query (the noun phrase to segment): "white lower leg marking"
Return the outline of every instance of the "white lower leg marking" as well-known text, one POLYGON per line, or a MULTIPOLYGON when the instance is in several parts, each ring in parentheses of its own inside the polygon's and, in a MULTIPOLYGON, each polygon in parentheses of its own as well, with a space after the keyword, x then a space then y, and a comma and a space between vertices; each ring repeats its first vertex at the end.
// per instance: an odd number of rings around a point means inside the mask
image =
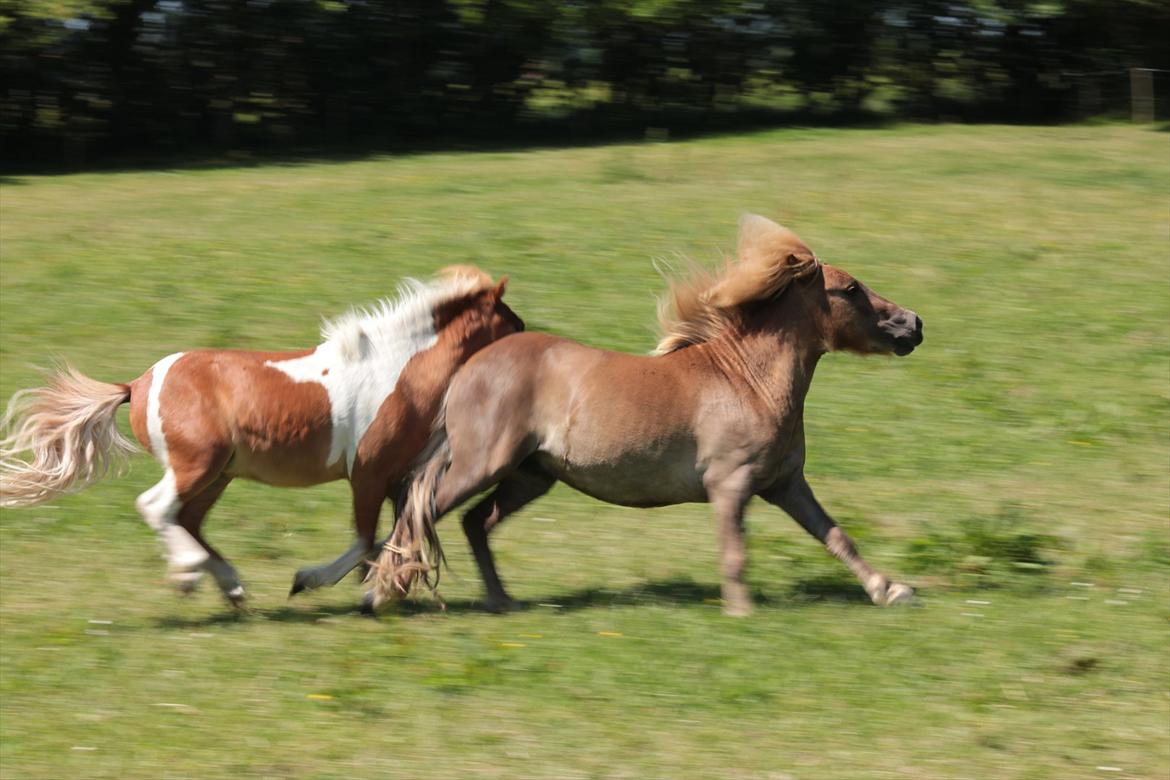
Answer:
POLYGON ((203 570, 197 570, 193 571, 173 571, 168 574, 168 581, 180 591, 185 594, 192 593, 196 588, 203 576, 203 570))
POLYGON ((178 496, 174 471, 168 469, 161 481, 140 496, 136 502, 145 522, 158 533, 166 548, 168 563, 172 572, 196 570, 209 557, 206 549, 175 521, 182 504, 178 496))
POLYGON ((161 535, 168 552, 168 559, 169 567, 175 571, 190 571, 196 569, 209 559, 209 555, 205 548, 198 542, 182 527, 173 523, 166 526, 161 535))
POLYGON ((181 507, 181 503, 178 498, 175 473, 168 468, 160 482, 141 495, 138 500, 140 510, 146 523, 161 534, 168 525, 173 524, 181 507))
POLYGON ((332 562, 302 570, 301 582, 306 589, 311 589, 335 584, 365 559, 371 550, 361 538, 355 540, 352 544, 342 555, 332 562))
POLYGON ((157 525, 154 516, 150 514, 149 509, 150 505, 155 499, 162 486, 162 482, 156 484, 138 496, 136 500, 136 507, 143 519, 151 528, 157 532, 162 530, 161 526, 157 525))

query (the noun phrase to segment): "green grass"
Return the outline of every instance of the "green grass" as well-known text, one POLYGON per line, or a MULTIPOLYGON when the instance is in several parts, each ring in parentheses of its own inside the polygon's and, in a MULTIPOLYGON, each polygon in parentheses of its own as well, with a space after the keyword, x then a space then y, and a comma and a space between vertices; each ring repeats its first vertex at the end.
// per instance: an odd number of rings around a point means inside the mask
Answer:
POLYGON ((445 154, 288 166, 18 178, 0 192, 0 389, 6 395, 37 380, 33 367, 61 355, 98 379, 129 380, 166 353, 195 346, 290 348, 314 344, 319 318, 390 293, 400 277, 468 261, 513 278, 507 298, 532 327, 619 349, 643 352, 653 346, 653 295, 662 287, 650 260, 682 253, 707 261, 732 248, 737 213, 756 210, 792 226, 822 255, 924 317, 926 344, 907 360, 831 356, 822 362, 807 408, 810 483, 875 565, 920 587, 919 608, 874 609, 840 567, 779 512, 756 503, 749 516, 751 579, 760 607, 747 621, 720 616, 714 528, 703 505, 641 512, 598 504, 561 487, 502 527, 494 539, 503 578, 530 609, 495 617, 474 608, 481 588, 455 522, 442 527, 453 564, 441 590, 452 607, 442 614, 424 600, 375 622, 353 614, 361 590, 353 581, 289 602, 284 595, 296 567, 332 558, 348 544, 350 519, 344 484, 300 491, 234 484, 209 520, 209 535, 238 566, 253 596, 254 613, 233 619, 211 587, 186 600, 169 593, 152 535, 133 510, 133 497, 158 478, 159 468, 142 456, 129 475, 39 509, 4 512, 0 524, 0 772, 6 778, 458 777, 671 778, 1165 778, 1170 770, 1170 164, 1167 134, 1120 126, 1052 128, 910 127, 876 131, 781 131, 680 143, 507 153, 445 154))

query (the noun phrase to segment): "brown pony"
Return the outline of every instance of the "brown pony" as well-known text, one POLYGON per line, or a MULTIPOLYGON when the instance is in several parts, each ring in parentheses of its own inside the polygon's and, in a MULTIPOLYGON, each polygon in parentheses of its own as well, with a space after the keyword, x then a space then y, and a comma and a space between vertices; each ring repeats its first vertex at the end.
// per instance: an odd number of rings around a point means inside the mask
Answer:
POLYGON ((31 506, 89 486, 136 448, 116 429, 116 409, 128 401, 132 432, 166 469, 162 480, 137 498, 137 510, 165 544, 169 579, 184 592, 192 589, 204 572, 210 572, 229 602, 239 606, 246 595, 235 570, 201 535, 202 519, 236 476, 278 486, 307 486, 344 478, 351 482, 357 540, 333 562, 297 571, 291 593, 335 583, 372 553, 382 502, 397 492, 428 436, 451 375, 475 352, 500 337, 523 330, 523 322, 501 301, 506 281, 496 284, 479 269, 455 265, 430 284, 407 279, 398 298, 366 311, 354 311, 323 326, 323 344, 296 352, 196 350, 168 355, 128 384, 104 384, 67 368, 49 377, 48 387, 17 393, 9 407, 3 426, 12 432, 0 443, 0 507, 31 506))
POLYGON ((909 354, 922 340, 922 322, 915 313, 886 300, 842 270, 822 263, 794 233, 764 218, 750 215, 742 219, 737 260, 716 275, 700 273, 673 287, 659 312, 665 331, 654 357, 608 352, 544 334, 526 333, 494 344, 475 355, 452 379, 437 428, 405 499, 396 527, 370 575, 373 582, 367 607, 408 592, 419 578, 430 583, 443 559, 434 523, 468 498, 495 485, 494 491, 464 514, 463 525, 487 591, 487 607, 500 611, 512 603, 496 574, 487 533, 510 514, 545 493, 558 480, 602 501, 639 508, 693 502, 712 502, 721 529, 724 612, 742 616, 752 607, 745 583, 744 509, 754 494, 783 509, 854 572, 875 604, 886 605, 911 599, 913 590, 873 570, 817 501, 804 476, 803 406, 818 359, 828 351, 844 350, 862 354, 909 354))

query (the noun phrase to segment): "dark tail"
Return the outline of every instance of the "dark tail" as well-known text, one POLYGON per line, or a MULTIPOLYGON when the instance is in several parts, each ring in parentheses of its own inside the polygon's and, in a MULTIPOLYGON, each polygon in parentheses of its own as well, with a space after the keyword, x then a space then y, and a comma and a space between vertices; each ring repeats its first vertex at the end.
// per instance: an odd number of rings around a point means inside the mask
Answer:
POLYGON ((451 463, 451 452, 445 428, 445 410, 441 410, 436 419, 434 430, 428 443, 416 460, 416 466, 410 485, 403 495, 394 529, 368 575, 374 607, 408 594, 420 581, 433 590, 437 585, 445 558, 436 527, 437 508, 435 499, 439 484, 451 463))
POLYGON ((0 507, 22 507, 40 504, 60 495, 77 492, 99 480, 112 469, 118 471, 124 466, 127 456, 137 450, 136 446, 118 431, 115 417, 118 407, 130 399, 130 386, 96 381, 67 366, 48 374, 46 387, 20 391, 13 396, 3 418, 3 430, 7 432, 0 442, 0 507), (27 452, 31 459, 20 457, 27 452))

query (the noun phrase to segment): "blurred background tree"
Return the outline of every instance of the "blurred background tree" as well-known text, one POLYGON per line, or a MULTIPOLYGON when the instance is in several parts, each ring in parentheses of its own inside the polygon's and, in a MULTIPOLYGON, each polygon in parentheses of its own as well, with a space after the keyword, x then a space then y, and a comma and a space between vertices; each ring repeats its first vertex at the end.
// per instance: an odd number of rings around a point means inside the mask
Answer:
MULTIPOLYGON (((393 0, 0 0, 0 115, 4 163, 86 164, 109 158, 154 157, 228 150, 279 151, 331 148, 383 148, 400 144, 587 138, 659 128, 673 133, 782 121, 843 122, 885 117, 974 121, 1060 121, 1093 114, 1128 113, 1130 67, 1170 69, 1170 4, 1162 0, 1001 0, 870 2, 859 0, 393 0)), ((1158 113, 1167 114, 1167 78, 1158 79, 1158 113)))

